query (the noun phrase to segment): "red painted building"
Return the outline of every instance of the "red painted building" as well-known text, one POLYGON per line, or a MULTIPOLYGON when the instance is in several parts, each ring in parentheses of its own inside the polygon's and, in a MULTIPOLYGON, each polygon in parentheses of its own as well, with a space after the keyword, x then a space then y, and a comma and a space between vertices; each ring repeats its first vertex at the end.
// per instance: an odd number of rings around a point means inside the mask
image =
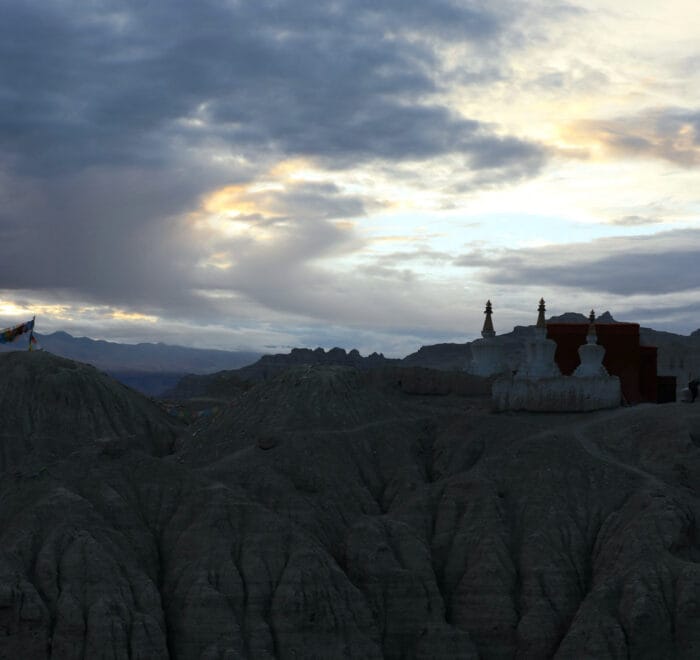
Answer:
MULTIPOLYGON (((623 398, 627 404, 659 401, 657 392, 659 386, 657 374, 657 347, 640 345, 639 324, 631 323, 595 323, 598 341, 606 350, 603 363, 609 374, 620 377, 623 398)), ((547 336, 557 343, 555 359, 563 375, 571 375, 580 362, 578 354, 578 347, 585 343, 589 323, 547 323, 547 336)))

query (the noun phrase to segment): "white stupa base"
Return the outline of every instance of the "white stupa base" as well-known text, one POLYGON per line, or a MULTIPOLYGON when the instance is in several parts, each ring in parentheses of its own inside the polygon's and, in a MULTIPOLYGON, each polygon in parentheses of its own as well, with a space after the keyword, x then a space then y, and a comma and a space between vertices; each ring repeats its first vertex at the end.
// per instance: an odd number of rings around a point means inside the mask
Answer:
POLYGON ((605 378, 609 376, 607 370, 601 365, 590 365, 580 364, 575 370, 573 374, 574 377, 587 378, 605 378))
POLYGON ((468 365, 465 371, 470 374, 485 377, 497 376, 503 374, 510 373, 510 369, 508 365, 503 363, 499 364, 485 364, 472 361, 468 365))
POLYGON ((479 340, 474 341, 470 347, 472 358, 466 369, 470 374, 486 377, 502 374, 508 372, 509 368, 504 356, 502 346, 491 338, 484 338, 479 340))
POLYGON ((526 343, 525 348, 525 359, 518 369, 516 377, 519 380, 523 379, 528 380, 545 379, 562 375, 554 359, 557 346, 556 342, 545 337, 543 329, 536 333, 534 338, 526 343))
POLYGON ((553 362, 549 364, 527 364, 519 368, 515 376, 516 380, 534 381, 540 379, 549 379, 559 377, 561 377, 561 373, 556 364, 553 362))
POLYGON ((499 367, 486 366, 470 362, 465 371, 473 376, 481 376, 484 378, 489 378, 492 376, 498 376, 510 372, 510 369, 507 364, 499 367))
POLYGON ((492 385, 492 401, 495 411, 516 410, 550 412, 563 412, 586 411, 619 407, 621 402, 621 391, 619 378, 615 376, 599 377, 580 377, 558 376, 536 380, 506 377, 497 379, 492 385))

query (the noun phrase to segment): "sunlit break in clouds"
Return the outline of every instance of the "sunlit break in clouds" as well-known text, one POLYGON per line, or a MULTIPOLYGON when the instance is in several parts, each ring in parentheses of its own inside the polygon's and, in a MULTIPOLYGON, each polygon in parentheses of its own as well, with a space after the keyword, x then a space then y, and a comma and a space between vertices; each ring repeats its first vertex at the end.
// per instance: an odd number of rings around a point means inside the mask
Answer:
POLYGON ((424 343, 472 340, 479 332, 485 298, 494 301, 496 331, 533 321, 538 298, 544 295, 551 313, 610 309, 615 317, 686 334, 700 325, 700 278, 696 277, 700 239, 700 13, 692 2, 472 2, 457 0, 310 3, 301 1, 124 3, 42 2, 27 0, 5 6, 0 24, 0 325, 37 313, 39 331, 59 330, 120 341, 160 341, 231 349, 322 345, 404 355, 424 343))

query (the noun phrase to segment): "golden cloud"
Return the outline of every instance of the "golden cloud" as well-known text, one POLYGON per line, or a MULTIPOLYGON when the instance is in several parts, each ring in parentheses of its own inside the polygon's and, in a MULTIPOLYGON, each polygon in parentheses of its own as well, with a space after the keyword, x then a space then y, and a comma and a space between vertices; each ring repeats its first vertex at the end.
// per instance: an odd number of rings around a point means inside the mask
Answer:
POLYGON ((687 167, 695 167, 700 165, 700 115, 678 111, 661 109, 646 111, 630 117, 621 117, 604 120, 581 120, 567 125, 560 130, 560 139, 565 149, 582 149, 588 151, 590 159, 599 160, 623 157, 630 158, 647 158, 665 160, 687 167))

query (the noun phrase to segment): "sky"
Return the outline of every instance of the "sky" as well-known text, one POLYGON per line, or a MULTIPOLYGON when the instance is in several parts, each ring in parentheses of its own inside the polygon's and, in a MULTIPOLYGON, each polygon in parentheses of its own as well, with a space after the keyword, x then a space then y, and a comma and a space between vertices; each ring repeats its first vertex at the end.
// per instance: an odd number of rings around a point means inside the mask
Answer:
POLYGON ((468 341, 480 335, 485 299, 492 300, 496 332, 535 322, 539 297, 545 297, 549 314, 611 310, 616 319, 686 334, 700 326, 700 12, 693 0, 652 1, 426 0, 170 0, 0 0, 0 327, 36 316, 39 333, 58 331, 123 342, 156 341, 202 347, 282 352, 293 346, 356 348, 400 357, 425 344, 468 341))

